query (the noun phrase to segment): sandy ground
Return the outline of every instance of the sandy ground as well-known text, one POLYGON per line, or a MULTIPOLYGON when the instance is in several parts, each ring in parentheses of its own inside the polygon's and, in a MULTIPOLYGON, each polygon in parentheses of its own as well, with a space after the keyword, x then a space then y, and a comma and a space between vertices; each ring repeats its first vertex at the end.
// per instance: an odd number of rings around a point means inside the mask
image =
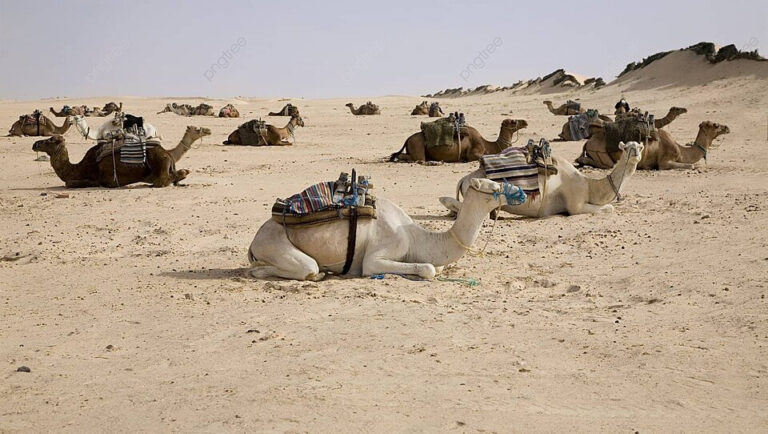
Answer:
MULTIPOLYGON (((765 431, 768 423, 768 300, 768 157, 766 151, 768 86, 765 81, 739 77, 694 88, 676 87, 625 93, 631 103, 662 115, 674 104, 690 110, 667 128, 682 143, 692 141, 702 120, 726 123, 731 130, 698 171, 637 172, 626 187, 626 199, 609 215, 499 220, 493 232, 487 220, 476 246, 489 242, 485 257, 464 256, 445 275, 480 279, 477 288, 451 282, 330 278, 318 283, 255 280, 246 276, 246 249, 274 200, 354 168, 373 177, 377 196, 391 198, 428 229, 447 229, 451 223, 436 197, 453 194, 456 181, 477 163, 426 166, 384 162, 425 119, 408 115, 420 97, 378 97, 382 116, 353 117, 343 105, 349 100, 296 100, 306 121, 293 147, 255 148, 224 147, 219 144, 242 120, 155 115, 170 99, 109 98, 0 103, 0 123, 5 129, 21 114, 55 105, 123 100, 128 111, 151 120, 172 147, 190 123, 214 130, 178 164, 193 171, 183 187, 65 190, 48 163, 34 163, 33 138, 0 138, 0 221, 2 233, 0 276, 0 431, 171 431, 204 432, 235 431, 408 431, 504 432, 515 431, 642 432, 677 431, 765 431), (23 364, 31 373, 15 372, 23 364)), ((566 118, 549 115, 540 97, 497 94, 442 101, 446 112, 460 109, 487 138, 495 138, 503 118, 523 118, 530 123, 519 139, 556 136, 566 118)), ((586 105, 609 113, 621 90, 613 86, 579 96, 586 105)), ((278 100, 237 100, 236 105, 248 119, 283 106, 278 100)), ((89 146, 73 129, 66 134, 72 160, 78 160, 89 146)), ((582 143, 554 143, 555 153, 575 159, 582 143)), ((287 118, 269 118, 281 127, 287 118)), ((549 95, 557 102, 573 96, 549 95)))

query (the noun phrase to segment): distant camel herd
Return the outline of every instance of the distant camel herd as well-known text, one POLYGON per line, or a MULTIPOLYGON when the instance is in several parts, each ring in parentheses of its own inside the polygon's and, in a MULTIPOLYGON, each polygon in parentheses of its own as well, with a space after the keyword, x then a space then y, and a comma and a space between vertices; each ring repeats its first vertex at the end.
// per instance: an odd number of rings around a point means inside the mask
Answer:
MULTIPOLYGON (((616 105, 613 119, 571 100, 557 107, 550 101, 543 101, 552 114, 569 117, 558 136, 560 140, 586 140, 576 164, 612 170, 600 179, 585 176, 567 160, 551 153, 550 143, 542 139, 538 144, 531 139, 525 147, 514 147, 515 139, 529 124, 523 119, 503 119, 496 141, 488 141, 457 112, 445 116, 438 102, 423 101, 412 110, 411 115, 438 118, 421 124, 421 130, 407 137, 401 149, 389 156, 389 162, 480 162, 480 167, 458 180, 455 197, 441 197, 440 202, 457 216, 453 227, 443 234, 422 229, 398 205, 381 198, 373 205, 360 202, 368 189, 367 177, 359 181, 317 184, 285 204, 289 208, 304 200, 310 203, 326 200, 331 209, 344 209, 319 223, 288 225, 286 211, 274 215, 258 231, 248 251, 253 276, 320 281, 327 273, 357 276, 393 273, 433 278, 443 266, 455 261, 471 248, 484 218, 492 211, 495 217, 499 211, 536 218, 559 214, 605 213, 613 210, 612 202, 621 198, 621 192, 636 170, 690 169, 707 155, 716 137, 730 132, 728 126, 709 121, 701 122, 695 139, 688 145, 681 145, 663 128, 688 110, 673 106, 662 119, 630 106, 623 97, 616 105), (337 198, 338 186, 346 188, 337 198), (347 238, 346 246, 336 240, 347 238)), ((57 176, 70 188, 119 187, 135 183, 147 183, 157 188, 176 184, 188 177, 189 171, 175 166, 197 139, 210 135, 211 129, 189 126, 175 149, 164 149, 158 129, 144 119, 125 113, 121 104, 109 103, 102 108, 82 106, 49 109, 55 116, 66 118, 60 127, 39 111, 19 117, 9 131, 9 136, 51 136, 33 143, 33 151, 46 153, 57 176), (63 135, 73 124, 84 138, 98 141, 78 163, 70 163, 63 135), (90 130, 85 117, 114 115, 95 130, 90 130)), ((293 145, 295 128, 305 126, 298 107, 290 104, 267 115, 290 117, 285 127, 276 127, 256 118, 240 125, 222 142, 226 145, 265 146, 293 145)), ((212 106, 169 103, 159 112, 190 116, 218 116, 212 106)), ((354 116, 381 115, 379 106, 369 101, 362 105, 345 104, 354 116)), ((219 118, 240 118, 240 112, 230 103, 218 110, 219 118)), ((291 210, 297 219, 305 218, 304 211, 291 210)))

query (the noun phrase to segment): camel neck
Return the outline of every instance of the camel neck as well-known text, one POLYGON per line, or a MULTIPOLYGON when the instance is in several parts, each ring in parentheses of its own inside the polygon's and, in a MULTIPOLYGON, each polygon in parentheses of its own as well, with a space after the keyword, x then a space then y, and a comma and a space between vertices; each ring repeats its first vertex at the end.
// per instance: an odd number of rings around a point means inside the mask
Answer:
POLYGON ((708 137, 704 130, 700 128, 696 138, 692 145, 688 146, 677 145, 680 152, 680 156, 679 163, 694 164, 706 157, 706 152, 709 148, 712 142, 712 138, 708 137))
POLYGON ((477 192, 469 192, 455 222, 447 232, 437 232, 429 231, 418 226, 413 226, 417 229, 411 235, 413 248, 409 251, 407 261, 412 262, 423 262, 430 263, 436 266, 443 266, 454 262, 461 258, 467 251, 466 247, 471 247, 477 238, 483 221, 497 202, 488 202, 489 195, 477 192))
POLYGON ((197 139, 191 136, 188 131, 182 138, 179 143, 176 147, 172 149, 167 151, 169 155, 173 158, 174 162, 178 162, 183 156, 191 147, 195 140, 197 139))
POLYGON ((628 152, 625 150, 620 159, 609 174, 605 178, 599 179, 588 179, 588 183, 589 203, 595 205, 603 205, 608 204, 619 198, 621 190, 629 178, 633 175, 636 170, 636 164, 630 164, 628 152))
POLYGON ((78 179, 78 166, 74 165, 70 162, 67 148, 63 145, 60 145, 55 152, 50 154, 50 163, 58 177, 65 182, 75 179, 78 179))

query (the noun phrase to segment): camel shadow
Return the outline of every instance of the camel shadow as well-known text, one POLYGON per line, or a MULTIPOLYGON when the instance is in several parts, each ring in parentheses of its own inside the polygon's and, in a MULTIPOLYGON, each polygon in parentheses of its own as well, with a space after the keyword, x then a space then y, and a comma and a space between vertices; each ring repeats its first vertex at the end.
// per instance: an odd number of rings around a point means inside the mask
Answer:
POLYGON ((194 269, 175 271, 168 271, 159 273, 160 276, 177 278, 187 280, 223 280, 235 278, 252 278, 248 272, 251 268, 249 267, 240 267, 231 269, 223 268, 199 269, 194 269))

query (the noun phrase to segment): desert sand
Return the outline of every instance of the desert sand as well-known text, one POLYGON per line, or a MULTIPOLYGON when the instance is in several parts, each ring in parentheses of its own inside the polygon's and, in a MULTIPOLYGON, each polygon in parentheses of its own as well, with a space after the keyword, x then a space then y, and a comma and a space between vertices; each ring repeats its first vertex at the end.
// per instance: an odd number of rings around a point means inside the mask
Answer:
MULTIPOLYGON (((445 277, 479 279, 479 287, 448 281, 414 281, 391 275, 382 280, 329 278, 317 283, 252 279, 247 273, 247 248, 274 201, 351 169, 373 177, 376 196, 391 198, 426 228, 445 229, 452 223, 437 197, 453 195, 456 181, 478 163, 429 166, 385 161, 426 118, 408 115, 421 96, 389 96, 326 100, 133 98, 122 96, 34 101, 0 101, 0 125, 7 130, 20 114, 54 106, 122 101, 127 112, 144 116, 163 134, 167 148, 176 145, 187 125, 207 126, 214 131, 177 163, 192 172, 182 186, 156 189, 141 185, 117 189, 65 189, 47 162, 36 162, 31 137, 0 137, 0 318, 0 432, 55 431, 185 431, 387 432, 452 431, 458 432, 563 431, 590 432, 764 431, 768 425, 768 230, 767 79, 760 71, 733 75, 719 70, 690 82, 670 80, 654 87, 652 81, 663 74, 655 67, 653 74, 574 94, 518 95, 508 92, 440 100, 445 112, 460 110, 486 138, 494 139, 504 118, 521 118, 530 123, 518 140, 556 137, 567 117, 552 116, 540 101, 574 99, 609 114, 622 93, 632 104, 662 115, 673 105, 690 110, 666 128, 681 143, 691 142, 704 119, 727 124, 732 133, 719 138, 706 163, 692 171, 638 171, 625 188, 625 197, 612 214, 526 219, 504 214, 495 226, 487 219, 475 247, 487 246, 484 257, 467 255, 443 272, 445 277), (239 123, 281 108, 287 100, 299 107, 306 123, 290 147, 228 147, 220 144, 239 123), (223 105, 231 101, 244 116, 241 120, 154 114, 171 101, 223 105), (343 104, 371 100, 381 106, 381 116, 354 117, 343 104)), ((92 145, 71 129, 65 136, 74 162, 92 145)), ((583 142, 553 142, 554 153, 575 159, 583 142)), ((275 116, 268 121, 281 127, 289 119, 275 116)), ((594 177, 603 171, 584 169, 594 177)))

